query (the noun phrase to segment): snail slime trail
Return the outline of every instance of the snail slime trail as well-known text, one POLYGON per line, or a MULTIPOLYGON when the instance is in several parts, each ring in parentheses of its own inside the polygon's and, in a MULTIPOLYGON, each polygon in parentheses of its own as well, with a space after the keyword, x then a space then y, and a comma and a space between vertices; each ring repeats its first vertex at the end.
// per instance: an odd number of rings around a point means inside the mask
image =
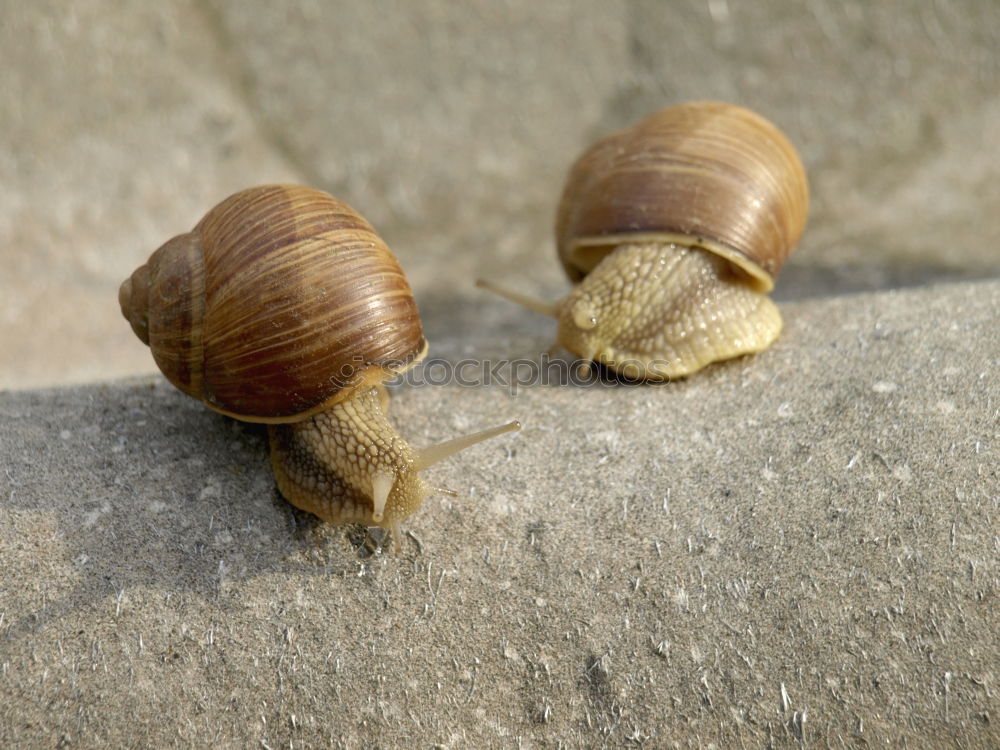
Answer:
POLYGON ((398 547, 400 523, 434 490, 418 474, 426 467, 480 441, 520 427, 516 421, 424 450, 412 450, 387 420, 389 398, 382 384, 418 363, 428 349, 411 289, 397 260, 369 223, 348 205, 319 190, 295 185, 267 185, 239 191, 212 208, 192 231, 170 239, 122 284, 118 294, 122 312, 139 338, 148 345, 159 368, 173 385, 217 411, 240 420, 269 424, 271 462, 280 492, 293 504, 333 523, 355 522, 392 528, 398 547))

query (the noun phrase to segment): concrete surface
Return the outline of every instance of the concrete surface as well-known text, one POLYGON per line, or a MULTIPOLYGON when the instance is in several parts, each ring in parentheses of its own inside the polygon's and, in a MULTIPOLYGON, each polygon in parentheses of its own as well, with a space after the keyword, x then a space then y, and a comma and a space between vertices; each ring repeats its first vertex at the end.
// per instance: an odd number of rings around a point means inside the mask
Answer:
POLYGON ((725 0, 456 3, 173 0, 153 4, 0 0, 0 389, 0 736, 0 747, 712 747, 1000 747, 1000 587, 998 319, 1000 305, 1000 5, 977 0, 931 3, 820 0, 739 4, 725 0), (214 415, 168 388, 117 311, 117 285, 165 239, 192 226, 212 203, 249 184, 294 180, 327 189, 365 213, 399 256, 416 292, 434 358, 534 358, 551 343, 552 323, 474 290, 479 275, 549 298, 565 293, 550 230, 565 168, 586 143, 663 105, 692 98, 728 98, 774 119, 801 150, 814 189, 810 225, 775 289, 788 328, 773 350, 664 387, 577 386, 399 387, 393 405, 396 424, 417 446, 518 416, 526 427, 431 470, 435 481, 463 492, 463 499, 432 498, 412 520, 401 556, 383 554, 364 532, 326 527, 290 509, 274 492, 261 430, 214 415))
MULTIPOLYGON (((211 413, 156 378, 2 394, 0 551, 5 583, 0 603, 0 746, 402 747, 995 747, 1000 741, 1000 400, 999 283, 994 280, 786 304, 787 331, 772 350, 663 387, 564 386, 404 387, 394 397, 395 421, 416 446, 513 417, 524 420, 523 432, 484 444, 430 471, 433 481, 462 492, 461 499, 430 498, 409 523, 402 554, 377 551, 362 532, 317 524, 278 498, 267 463, 263 431, 211 413)), ((498 349, 546 345, 548 331, 511 340, 498 328, 485 328, 498 349)), ((445 361, 457 362, 466 343, 460 339, 437 342, 445 361)))

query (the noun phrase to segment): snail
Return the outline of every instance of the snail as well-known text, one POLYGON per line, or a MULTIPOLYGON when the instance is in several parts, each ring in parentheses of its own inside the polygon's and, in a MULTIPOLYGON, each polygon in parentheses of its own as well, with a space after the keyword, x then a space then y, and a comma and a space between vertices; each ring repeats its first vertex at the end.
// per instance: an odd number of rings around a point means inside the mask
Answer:
POLYGON ((334 524, 358 523, 389 528, 398 548, 400 523, 432 492, 456 494, 429 486, 418 472, 472 444, 520 427, 516 421, 420 450, 411 449, 387 419, 388 395, 383 383, 419 362, 428 349, 412 292, 397 260, 368 222, 346 204, 319 190, 293 185, 267 185, 237 192, 211 209, 193 230, 167 241, 119 287, 121 311, 171 384, 218 412, 244 421, 267 423, 272 467, 280 493, 292 504, 334 524))
POLYGON ((558 321, 557 344, 582 358, 581 374, 586 375, 593 360, 632 379, 665 380, 688 375, 713 362, 765 350, 778 336, 782 326, 781 314, 768 296, 778 272, 802 235, 808 209, 808 184, 802 162, 791 143, 773 124, 742 106, 698 100, 656 111, 630 128, 600 140, 584 152, 571 167, 558 208, 555 226, 559 260, 576 288, 553 305, 481 280, 478 285, 558 321))

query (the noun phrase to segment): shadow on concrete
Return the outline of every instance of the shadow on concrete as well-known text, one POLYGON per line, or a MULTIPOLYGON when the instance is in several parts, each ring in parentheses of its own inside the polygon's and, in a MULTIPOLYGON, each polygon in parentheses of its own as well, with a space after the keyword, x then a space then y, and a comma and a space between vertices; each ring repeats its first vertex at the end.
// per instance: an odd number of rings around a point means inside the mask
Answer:
MULTIPOLYGON (((28 591, 40 581, 61 582, 48 588, 58 592, 25 618, 5 623, 6 639, 29 637, 58 619, 108 606, 108 594, 120 601, 125 594, 148 586, 168 598, 184 591, 212 601, 226 597, 230 582, 269 573, 297 570, 323 575, 347 572, 364 574, 364 562, 388 539, 358 526, 334 527, 289 505, 279 494, 271 477, 264 426, 244 423, 211 412, 162 381, 146 378, 123 381, 136 387, 98 385, 87 388, 23 392, 5 400, 0 407, 8 433, 19 437, 21 444, 8 452, 0 476, 0 506, 5 516, 35 526, 52 526, 50 543, 31 558, 15 554, 5 561, 5 576, 28 591)), ((5 540, 3 549, 17 550, 16 539, 5 540)))

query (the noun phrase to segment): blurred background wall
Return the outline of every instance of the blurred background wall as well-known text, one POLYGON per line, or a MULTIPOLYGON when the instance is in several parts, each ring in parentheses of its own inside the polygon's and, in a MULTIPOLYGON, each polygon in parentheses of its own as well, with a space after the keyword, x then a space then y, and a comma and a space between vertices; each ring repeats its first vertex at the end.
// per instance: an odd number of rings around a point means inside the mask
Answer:
MULTIPOLYGON (((397 253, 414 286, 431 342, 448 331, 474 336, 476 317, 502 308, 471 285, 483 275, 550 298, 566 290, 553 255, 552 217, 565 171, 577 152, 591 141, 661 106, 692 98, 721 98, 749 106, 779 124, 801 150, 813 188, 811 224, 777 286, 779 300, 1000 275, 1000 3, 821 0, 738 3, 732 0, 530 2, 526 0, 319 2, 178 0, 144 3, 0 0, 0 388, 14 388, 105 379, 154 370, 152 359, 118 314, 117 285, 164 240, 193 226, 210 206, 236 189, 268 181, 296 181, 327 189, 366 215, 397 253)), ((538 322, 519 310, 511 318, 527 328, 538 322)), ((552 335, 539 321, 540 339, 552 335)))

